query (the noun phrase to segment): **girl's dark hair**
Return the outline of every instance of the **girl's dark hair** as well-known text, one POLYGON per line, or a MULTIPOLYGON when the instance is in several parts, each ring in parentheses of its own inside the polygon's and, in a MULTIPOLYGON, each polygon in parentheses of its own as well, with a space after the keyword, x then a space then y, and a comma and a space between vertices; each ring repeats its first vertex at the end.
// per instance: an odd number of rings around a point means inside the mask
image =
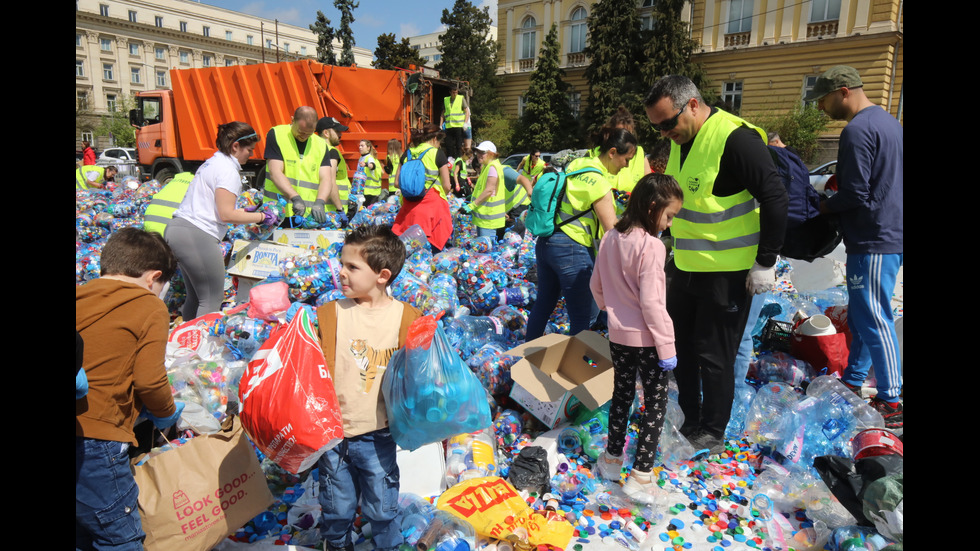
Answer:
POLYGON ((641 178, 632 191, 626 208, 622 216, 615 226, 616 230, 623 234, 627 233, 637 226, 643 228, 647 233, 656 236, 658 232, 657 224, 665 208, 675 199, 683 201, 683 193, 679 185, 674 177, 660 173, 650 173, 641 178))
POLYGON ((627 130, 619 128, 603 127, 593 137, 593 141, 594 145, 598 146, 600 155, 604 154, 615 146, 618 153, 625 153, 635 149, 637 145, 637 140, 635 136, 627 130))
POLYGON ((438 124, 430 123, 423 126, 422 129, 416 129, 412 130, 411 141, 411 147, 415 147, 421 144, 436 138, 441 142, 445 138, 445 134, 438 124))
POLYGON ((635 121, 632 114, 624 105, 620 105, 617 110, 609 119, 605 125, 606 128, 624 128, 632 133, 635 129, 635 121))
POLYGON ((372 141, 368 139, 363 139, 359 142, 362 143, 368 143, 370 149, 368 153, 374 157, 377 157, 377 151, 372 141))
POLYGON ((237 142, 243 147, 256 143, 260 140, 255 130, 248 123, 236 121, 218 125, 216 140, 215 144, 218 150, 226 154, 230 155, 232 151, 232 145, 237 142))

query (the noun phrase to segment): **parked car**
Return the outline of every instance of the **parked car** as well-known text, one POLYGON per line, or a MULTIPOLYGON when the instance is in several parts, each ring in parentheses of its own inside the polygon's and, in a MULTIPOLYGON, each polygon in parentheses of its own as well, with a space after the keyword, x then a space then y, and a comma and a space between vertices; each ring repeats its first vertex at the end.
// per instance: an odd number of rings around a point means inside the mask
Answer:
POLYGON ((113 165, 117 167, 119 171, 117 178, 128 176, 140 177, 140 171, 137 158, 137 153, 135 148, 120 147, 109 147, 104 150, 97 160, 96 165, 103 166, 113 165))
POLYGON ((819 166, 809 172, 809 179, 811 184, 818 192, 823 193, 828 180, 836 173, 837 160, 834 160, 819 166))

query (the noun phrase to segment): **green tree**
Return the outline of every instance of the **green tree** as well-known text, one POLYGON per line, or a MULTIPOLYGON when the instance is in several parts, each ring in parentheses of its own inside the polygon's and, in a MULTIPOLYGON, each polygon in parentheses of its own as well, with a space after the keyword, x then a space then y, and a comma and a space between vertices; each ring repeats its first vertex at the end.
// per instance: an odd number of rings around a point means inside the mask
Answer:
POLYGON ((513 142, 518 149, 529 151, 538 148, 547 151, 555 151, 569 146, 570 137, 576 135, 577 125, 568 103, 568 85, 562 78, 566 75, 560 66, 561 45, 558 40, 556 26, 553 24, 545 39, 535 68, 531 75, 528 89, 525 95, 525 105, 513 142))
POLYGON ((120 96, 116 103, 115 108, 102 117, 94 132, 98 136, 110 136, 116 146, 127 147, 131 147, 135 146, 135 132, 129 121, 128 112, 135 107, 135 99, 131 96, 120 96))
MULTIPOLYGON (((698 88, 706 102, 710 105, 715 103, 718 95, 710 85, 702 65, 692 61, 692 55, 700 45, 698 41, 690 37, 688 24, 681 20, 681 11, 684 5, 684 0, 657 0, 653 9, 653 30, 642 32, 643 56, 644 62, 641 71, 642 81, 647 88, 661 77, 674 74, 687 76, 698 88)), ((659 138, 659 134, 653 131, 644 113, 634 113, 637 123, 637 130, 641 143, 650 143, 659 138)))
POLYGON ((585 73, 589 88, 588 105, 584 114, 584 120, 589 134, 596 132, 616 110, 620 104, 625 105, 635 117, 643 113, 641 101, 645 86, 640 75, 640 68, 643 62, 640 44, 640 29, 635 0, 601 0, 595 4, 588 18, 588 43, 584 51, 590 61, 585 73))
POLYGON ((445 79, 467 81, 471 90, 470 103, 474 132, 486 125, 491 116, 500 112, 500 102, 497 94, 498 78, 496 74, 498 47, 496 40, 487 38, 491 23, 488 7, 476 8, 469 0, 456 0, 451 12, 444 8, 440 22, 446 26, 446 32, 439 37, 442 59, 435 67, 445 79))
POLYGON ((377 47, 374 53, 375 58, 371 65, 378 69, 386 69, 391 70, 397 68, 408 68, 412 63, 420 67, 424 65, 424 61, 421 57, 418 50, 414 49, 410 44, 407 37, 403 37, 400 42, 397 42, 393 33, 379 35, 377 42, 377 47))
POLYGON ((829 119, 815 106, 811 104, 797 104, 790 112, 783 111, 769 110, 747 119, 766 131, 778 133, 783 142, 794 147, 800 154, 801 159, 806 163, 812 163, 818 151, 818 138, 828 125, 829 119))
POLYGON ((333 4, 341 13, 341 22, 340 27, 337 32, 337 38, 341 39, 342 47, 341 55, 339 61, 339 66, 355 66, 353 51, 356 42, 350 25, 354 22, 353 11, 359 7, 359 3, 352 0, 334 0, 333 4))
POLYGON ((314 24, 309 25, 310 30, 317 36, 317 61, 324 64, 333 65, 337 65, 337 59, 333 47, 333 42, 336 37, 336 32, 331 26, 331 22, 321 11, 317 11, 317 17, 314 24))

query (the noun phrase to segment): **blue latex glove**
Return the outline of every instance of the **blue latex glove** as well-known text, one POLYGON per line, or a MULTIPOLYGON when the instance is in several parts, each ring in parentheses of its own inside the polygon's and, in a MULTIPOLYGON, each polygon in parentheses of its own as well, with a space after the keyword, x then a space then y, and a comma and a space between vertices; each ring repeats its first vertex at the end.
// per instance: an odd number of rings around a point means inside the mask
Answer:
POLYGON ((471 213, 473 209, 473 207, 471 203, 467 203, 462 206, 462 210, 466 213, 471 213))
POLYGON ((157 417, 147 412, 146 415, 153 423, 156 428, 160 430, 163 430, 175 424, 180 418, 180 416, 185 407, 185 403, 180 401, 175 401, 176 410, 174 414, 168 417, 162 418, 157 417))
POLYGON ((77 400, 87 395, 88 389, 88 383, 86 374, 84 369, 80 369, 76 376, 76 400, 77 400))
POLYGON ((342 211, 338 211, 338 213, 340 221, 342 227, 346 227, 349 223, 349 219, 346 213, 342 211))
POLYGON ((672 357, 658 360, 658 366, 664 371, 670 371, 677 367, 677 356, 672 357))

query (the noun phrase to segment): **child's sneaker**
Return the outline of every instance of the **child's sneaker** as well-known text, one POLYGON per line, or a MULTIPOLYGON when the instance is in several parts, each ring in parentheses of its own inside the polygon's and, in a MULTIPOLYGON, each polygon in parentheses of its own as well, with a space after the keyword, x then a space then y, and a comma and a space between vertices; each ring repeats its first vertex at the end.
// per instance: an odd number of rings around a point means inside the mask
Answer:
POLYGON ((621 475, 623 463, 622 455, 618 457, 610 455, 607 451, 603 451, 597 459, 598 470, 601 477, 606 480, 617 482, 621 481, 621 475))
POLYGON ((886 428, 890 429, 903 428, 904 421, 903 414, 903 404, 900 400, 893 405, 886 401, 876 397, 871 400, 870 405, 881 414, 885 422, 886 428))
POLYGON ((635 502, 646 504, 652 504, 655 498, 651 492, 657 486, 651 472, 643 472, 633 469, 623 486, 623 491, 629 498, 635 502))

